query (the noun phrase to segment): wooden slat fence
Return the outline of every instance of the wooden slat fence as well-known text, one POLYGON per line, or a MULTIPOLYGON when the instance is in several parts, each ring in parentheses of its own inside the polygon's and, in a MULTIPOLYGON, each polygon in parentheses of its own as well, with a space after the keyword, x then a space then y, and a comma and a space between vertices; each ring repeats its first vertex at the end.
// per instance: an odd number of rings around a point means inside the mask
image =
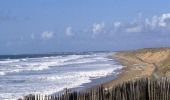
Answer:
POLYGON ((167 78, 163 78, 159 80, 151 80, 148 78, 144 78, 142 79, 134 80, 126 82, 123 83, 115 86, 109 89, 107 88, 105 88, 101 85, 94 89, 86 91, 87 92, 70 92, 63 94, 49 95, 35 95, 31 94, 26 96, 22 99, 18 99, 21 100, 170 100, 170 80, 167 78))

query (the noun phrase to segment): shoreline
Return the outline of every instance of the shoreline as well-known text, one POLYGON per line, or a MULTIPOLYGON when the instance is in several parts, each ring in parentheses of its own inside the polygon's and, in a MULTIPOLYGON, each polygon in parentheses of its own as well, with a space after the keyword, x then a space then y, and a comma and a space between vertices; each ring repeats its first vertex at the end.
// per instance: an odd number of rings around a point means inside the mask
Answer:
POLYGON ((123 67, 121 69, 117 69, 116 71, 116 75, 115 73, 113 73, 110 75, 104 76, 99 78, 93 79, 89 79, 92 81, 88 83, 84 83, 79 86, 72 88, 66 88, 58 92, 53 93, 53 94, 51 95, 56 94, 60 93, 58 94, 63 93, 64 93, 66 89, 70 91, 71 92, 75 91, 84 92, 94 89, 96 89, 98 86, 106 84, 114 80, 119 77, 119 74, 121 74, 123 70, 125 67, 125 66, 121 64, 118 60, 111 56, 116 54, 114 53, 116 52, 113 53, 107 57, 111 59, 115 62, 115 65, 120 65, 123 67))
MULTIPOLYGON (((109 89, 113 87, 114 86, 133 80, 144 78, 149 78, 153 80, 158 79, 159 79, 164 76, 169 77, 170 75, 170 71, 168 70, 169 66, 168 68, 170 57, 170 49, 168 48, 157 48, 153 49, 147 48, 149 49, 144 49, 133 51, 126 51, 113 53, 110 57, 120 64, 120 65, 125 66, 116 77, 116 78, 106 82, 103 82, 101 85, 105 86, 104 87, 109 89), (160 68, 162 67, 163 69, 160 68), (162 74, 163 72, 163 76, 162 74)), ((91 89, 93 89, 92 87, 91 89)))
MULTIPOLYGON (((113 59, 116 63, 117 65, 121 65, 123 66, 122 69, 118 70, 118 74, 113 74, 103 77, 95 79, 91 79, 91 82, 89 83, 84 83, 81 85, 77 87, 73 88, 65 88, 68 90, 71 92, 76 91, 82 92, 86 92, 90 90, 96 89, 97 87, 101 85, 108 89, 111 88, 116 85, 120 84, 124 82, 129 81, 134 79, 143 78, 149 77, 152 73, 153 69, 152 69, 153 67, 152 65, 146 62, 144 62, 132 57, 126 57, 123 55, 119 55, 122 53, 116 52, 118 53, 114 53, 109 56, 108 57, 108 58, 113 59), (148 65, 152 70, 150 71, 147 73, 144 71, 148 70, 148 65), (140 68, 142 66, 145 68, 140 68)), ((52 95, 63 93, 65 92, 65 89, 64 90, 57 92, 53 93, 52 95)))
MULTIPOLYGON (((119 72, 120 72, 119 74, 115 75, 108 76, 97 79, 92 80, 90 83, 86 83, 81 86, 83 86, 87 85, 89 87, 83 87, 81 91, 77 91, 76 89, 73 91, 69 91, 74 93, 74 92, 91 93, 91 91, 95 91, 100 89, 101 86, 103 90, 109 91, 107 90, 112 91, 113 88, 114 90, 114 87, 118 87, 123 86, 127 83, 132 83, 136 80, 140 80, 139 81, 140 83, 143 78, 145 80, 143 81, 156 82, 154 81, 158 79, 158 80, 162 77, 163 77, 162 73, 167 76, 169 75, 170 77, 170 71, 168 70, 169 66, 168 68, 170 57, 170 49, 165 49, 160 48, 162 49, 144 49, 136 51, 131 51, 117 52, 112 54, 109 58, 113 59, 116 63, 121 65, 124 66, 119 72), (100 80, 100 83, 99 83, 95 80, 100 80), (104 81, 103 80, 103 79, 109 79, 104 81), (92 84, 91 86, 88 84, 92 84), (160 68, 165 68, 163 69, 160 68), (95 82, 96 84, 93 83, 95 82), (162 67, 163 66, 165 67, 162 67)), ((151 84, 150 86, 152 86, 151 84)))
POLYGON ((90 83, 85 83, 79 86, 80 87, 72 88, 71 88, 67 90, 75 91, 79 91, 84 92, 95 89, 99 86, 101 85, 108 89, 113 87, 124 82, 125 82, 136 79, 145 78, 150 77, 154 69, 154 66, 152 64, 142 61, 139 59, 133 57, 121 55, 123 53, 118 52, 116 53, 114 53, 110 56, 108 56, 109 58, 114 60, 115 61, 117 65, 122 65, 123 67, 123 68, 119 70, 117 75, 112 74, 112 75, 107 76, 96 79, 92 79, 90 83))
MULTIPOLYGON (((91 79, 91 82, 89 83, 85 83, 77 87, 73 88, 67 88, 68 92, 75 92, 73 91, 82 92, 86 92, 97 89, 98 87, 102 85, 104 88, 111 89, 112 87, 122 83, 127 82, 134 79, 146 78, 151 76, 154 69, 154 68, 153 64, 148 63, 134 57, 122 55, 124 54, 120 52, 116 52, 118 53, 113 53, 109 56, 108 56, 109 58, 114 60, 115 61, 117 65, 122 65, 123 67, 118 72, 118 74, 114 75, 114 74, 99 78, 95 79, 91 79)), ((53 94, 50 95, 61 94, 65 93, 65 88, 64 90, 58 92, 54 92, 53 94)))
POLYGON ((103 87, 110 88, 114 86, 122 83, 125 82, 136 79, 145 78, 147 78, 151 76, 154 70, 154 68, 153 64, 148 63, 144 61, 141 61, 141 60, 134 57, 128 56, 123 55, 123 54, 119 52, 112 56, 113 59, 117 59, 115 60, 118 61, 121 65, 125 66, 122 70, 120 74, 116 77, 117 78, 103 84, 105 86, 103 87))

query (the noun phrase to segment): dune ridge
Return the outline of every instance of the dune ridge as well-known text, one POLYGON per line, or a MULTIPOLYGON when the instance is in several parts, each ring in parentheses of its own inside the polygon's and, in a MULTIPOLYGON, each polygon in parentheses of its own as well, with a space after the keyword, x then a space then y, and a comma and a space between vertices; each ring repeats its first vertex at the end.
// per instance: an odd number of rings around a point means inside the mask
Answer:
POLYGON ((141 49, 133 51, 125 51, 117 52, 117 53, 113 55, 113 58, 117 60, 119 62, 125 66, 126 66, 116 79, 109 82, 104 85, 107 87, 111 87, 114 85, 116 85, 122 83, 122 82, 131 80, 136 79, 149 77, 152 79, 159 79, 162 77, 170 77, 170 48, 144 48, 146 49, 141 49))

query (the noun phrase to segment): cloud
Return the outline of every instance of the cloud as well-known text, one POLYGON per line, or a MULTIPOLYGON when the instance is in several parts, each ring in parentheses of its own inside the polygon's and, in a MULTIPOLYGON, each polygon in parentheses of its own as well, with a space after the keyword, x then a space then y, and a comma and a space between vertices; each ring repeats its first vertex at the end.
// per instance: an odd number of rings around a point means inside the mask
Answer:
POLYGON ((93 26, 92 30, 93 34, 97 34, 103 32, 105 27, 105 23, 104 22, 102 23, 97 23, 99 24, 94 23, 93 26))
POLYGON ((152 29, 156 28, 157 26, 158 28, 159 18, 158 16, 154 16, 150 19, 146 18, 145 21, 145 25, 151 28, 152 29))
POLYGON ((163 27, 167 27, 168 24, 170 24, 170 13, 166 13, 168 14, 163 14, 159 19, 159 26, 163 27))
POLYGON ((70 26, 66 28, 65 33, 67 36, 73 36, 74 35, 73 32, 72 27, 70 26))
POLYGON ((53 38, 54 34, 53 32, 49 31, 45 31, 41 34, 41 38, 45 40, 47 40, 53 38))
POLYGON ((118 31, 118 30, 121 26, 121 22, 117 21, 113 23, 114 27, 114 32, 118 31))
POLYGON ((116 28, 121 26, 121 22, 117 21, 115 22, 114 23, 114 27, 116 27, 116 28))
POLYGON ((131 33, 141 32, 142 31, 142 27, 140 26, 135 26, 133 27, 128 28, 127 27, 126 32, 131 33))
POLYGON ((113 26, 112 27, 114 28, 110 28, 110 32, 115 33, 123 33, 121 34, 126 33, 152 33, 150 34, 155 33, 160 33, 158 34, 164 33, 166 33, 164 32, 169 33, 170 31, 170 13, 165 13, 159 16, 154 16, 150 18, 142 18, 134 19, 133 21, 127 22, 121 22, 117 21, 113 22, 113 26))
POLYGON ((154 16, 149 20, 147 17, 145 20, 145 25, 148 26, 153 30, 156 30, 154 29, 158 30, 157 29, 164 30, 165 27, 165 29, 168 28, 170 25, 170 13, 166 13, 164 14, 160 15, 162 16, 154 16))

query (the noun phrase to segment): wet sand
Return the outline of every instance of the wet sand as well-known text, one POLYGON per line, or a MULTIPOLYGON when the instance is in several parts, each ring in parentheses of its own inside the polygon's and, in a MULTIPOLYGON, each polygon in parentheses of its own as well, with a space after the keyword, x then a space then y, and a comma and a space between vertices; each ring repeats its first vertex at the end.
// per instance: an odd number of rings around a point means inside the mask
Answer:
POLYGON ((163 61, 167 59, 167 62, 169 62, 170 49, 168 48, 156 48, 151 49, 144 49, 133 51, 118 52, 115 54, 114 52, 112 56, 108 56, 111 58, 115 60, 121 65, 125 66, 116 77, 114 76, 109 76, 105 77, 102 79, 92 80, 92 81, 89 86, 89 84, 85 84, 84 86, 86 86, 83 91, 90 90, 95 88, 99 86, 99 85, 103 85, 106 88, 111 88, 116 85, 120 84, 124 82, 136 79, 145 78, 157 78, 162 77, 158 74, 161 72, 161 69, 159 73, 156 71, 162 67, 160 66, 159 66, 162 62, 163 61))
POLYGON ((118 71, 119 74, 115 76, 116 75, 112 75, 97 79, 92 80, 92 82, 88 83, 82 85, 82 88, 81 86, 76 88, 71 89, 72 91, 76 90, 77 91, 83 91, 85 92, 89 90, 94 89, 100 85, 102 85, 106 88, 111 88, 116 85, 120 84, 124 82, 136 79, 150 77, 152 74, 154 70, 155 66, 152 64, 144 61, 140 59, 135 57, 127 56, 123 55, 123 53, 117 53, 110 56, 108 57, 114 59, 117 63, 124 66, 124 68, 118 71))
MULTIPOLYGON (((162 63, 164 65, 169 65, 170 55, 170 51, 169 47, 168 49, 160 48, 162 49, 144 49, 136 51, 118 52, 115 54, 114 52, 112 56, 109 57, 115 60, 121 65, 125 66, 116 77, 111 75, 112 76, 108 76, 101 78, 93 80, 92 81, 91 83, 84 84, 82 85, 83 87, 81 91, 88 92, 88 90, 92 90, 97 88, 99 85, 103 85, 104 87, 109 89, 116 85, 121 84, 125 82, 130 81, 135 79, 148 78, 148 77, 152 79, 152 78, 156 78, 153 76, 163 77, 158 73, 163 73, 164 70, 170 73, 170 71, 166 69, 169 68, 170 70, 170 68, 166 66, 162 67, 162 63)), ((76 91, 80 89, 73 89, 74 92, 74 90, 76 91)), ((169 75, 170 77, 170 74, 166 74, 164 75, 169 75)))
POLYGON ((80 91, 85 91, 85 92, 89 90, 94 89, 100 85, 102 85, 106 88, 111 88, 116 85, 120 84, 124 82, 136 79, 150 77, 152 74, 154 70, 155 66, 151 63, 146 62, 138 58, 129 56, 126 56, 121 53, 115 53, 117 54, 112 54, 114 55, 109 57, 113 59, 117 62, 117 63, 124 66, 124 68, 117 72, 119 73, 119 74, 115 76, 116 75, 112 75, 97 79, 92 80, 92 82, 91 83, 87 83, 82 85, 83 87, 74 88, 73 90, 80 91))

